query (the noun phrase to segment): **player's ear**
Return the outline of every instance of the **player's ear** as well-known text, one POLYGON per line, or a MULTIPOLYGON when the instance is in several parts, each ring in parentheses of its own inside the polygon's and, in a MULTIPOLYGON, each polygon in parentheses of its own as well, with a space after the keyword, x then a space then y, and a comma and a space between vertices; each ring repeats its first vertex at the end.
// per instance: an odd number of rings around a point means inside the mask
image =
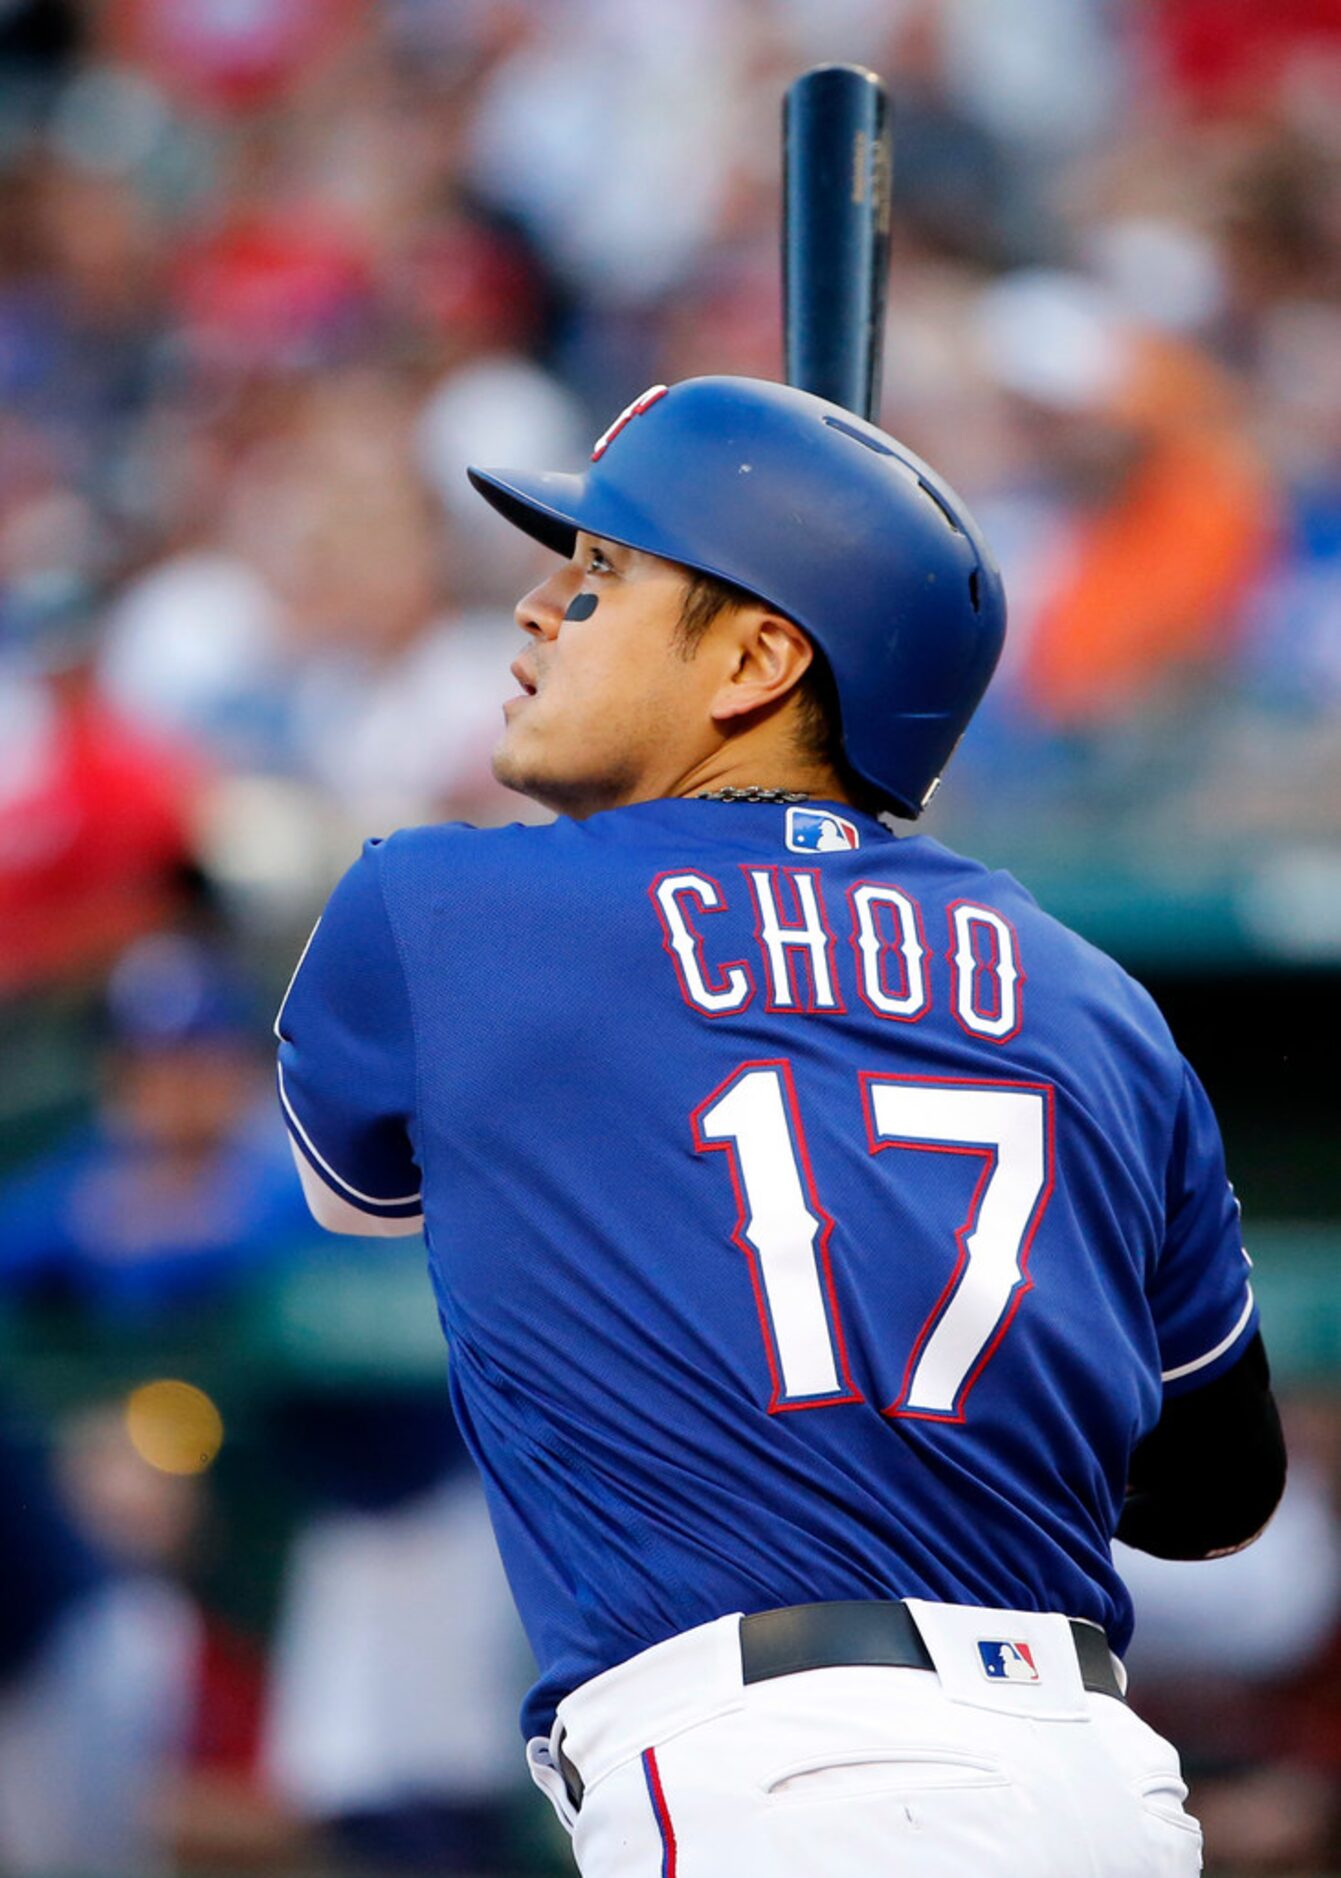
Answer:
POLYGON ((795 688, 813 661, 813 648, 805 632, 792 621, 759 605, 735 608, 730 637, 731 660, 725 681, 719 687, 712 704, 713 719, 720 723, 780 702, 795 688))

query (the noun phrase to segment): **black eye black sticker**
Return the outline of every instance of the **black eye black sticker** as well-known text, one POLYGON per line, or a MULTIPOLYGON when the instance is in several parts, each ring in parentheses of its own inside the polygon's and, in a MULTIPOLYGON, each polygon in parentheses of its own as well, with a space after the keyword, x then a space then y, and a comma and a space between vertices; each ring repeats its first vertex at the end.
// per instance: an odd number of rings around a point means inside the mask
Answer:
POLYGON ((570 621, 585 621, 593 615, 599 603, 599 596, 591 591, 578 594, 572 601, 565 612, 564 619, 570 621))

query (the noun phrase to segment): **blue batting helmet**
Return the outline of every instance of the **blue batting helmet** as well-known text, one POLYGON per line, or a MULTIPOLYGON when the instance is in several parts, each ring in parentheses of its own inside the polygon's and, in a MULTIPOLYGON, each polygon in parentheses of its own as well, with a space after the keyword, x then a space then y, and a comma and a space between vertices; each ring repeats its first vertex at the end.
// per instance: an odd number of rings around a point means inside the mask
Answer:
POLYGON ((803 627, 830 665, 839 703, 843 751, 850 768, 904 814, 916 818, 929 800, 994 671, 1005 633, 1005 603, 999 572, 974 520, 958 497, 929 467, 874 425, 816 396, 775 383, 735 377, 703 377, 646 393, 604 435, 585 474, 468 470, 472 484, 505 518, 558 553, 570 556, 578 529, 662 557, 743 588, 803 627))

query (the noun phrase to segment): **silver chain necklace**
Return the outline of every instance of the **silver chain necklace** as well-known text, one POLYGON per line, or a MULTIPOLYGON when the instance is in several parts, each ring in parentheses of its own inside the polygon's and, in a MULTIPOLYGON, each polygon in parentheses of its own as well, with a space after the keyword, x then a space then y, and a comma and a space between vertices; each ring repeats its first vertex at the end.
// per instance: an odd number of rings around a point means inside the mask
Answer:
POLYGON ((718 790, 699 793, 694 799, 734 803, 770 803, 797 804, 811 799, 805 791, 758 787, 759 786, 728 787, 718 790))

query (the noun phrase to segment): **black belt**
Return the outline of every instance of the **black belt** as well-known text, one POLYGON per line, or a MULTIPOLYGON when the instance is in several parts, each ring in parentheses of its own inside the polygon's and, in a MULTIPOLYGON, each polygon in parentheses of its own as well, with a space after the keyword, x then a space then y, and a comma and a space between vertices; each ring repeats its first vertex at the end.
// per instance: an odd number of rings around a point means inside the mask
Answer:
MULTIPOLYGON (((748 1685, 791 1674, 829 1667, 894 1667, 932 1670, 934 1663, 910 1612, 903 1603, 871 1601, 828 1602, 769 1610, 744 1616, 739 1627, 743 1682, 748 1685)), ((1104 1631, 1095 1624, 1075 1619, 1069 1621, 1084 1689, 1125 1700, 1104 1631)), ((556 1748, 556 1761, 574 1810, 581 1808, 583 1780, 564 1750, 561 1736, 556 1748)))
MULTIPOLYGON (((933 1661, 907 1607, 901 1602, 852 1601, 820 1603, 765 1611, 743 1617, 740 1628, 743 1681, 749 1684, 817 1668, 875 1666, 933 1669, 933 1661)), ((1123 1693, 1102 1628, 1074 1618, 1070 1623, 1084 1688, 1124 1700, 1123 1693)))

